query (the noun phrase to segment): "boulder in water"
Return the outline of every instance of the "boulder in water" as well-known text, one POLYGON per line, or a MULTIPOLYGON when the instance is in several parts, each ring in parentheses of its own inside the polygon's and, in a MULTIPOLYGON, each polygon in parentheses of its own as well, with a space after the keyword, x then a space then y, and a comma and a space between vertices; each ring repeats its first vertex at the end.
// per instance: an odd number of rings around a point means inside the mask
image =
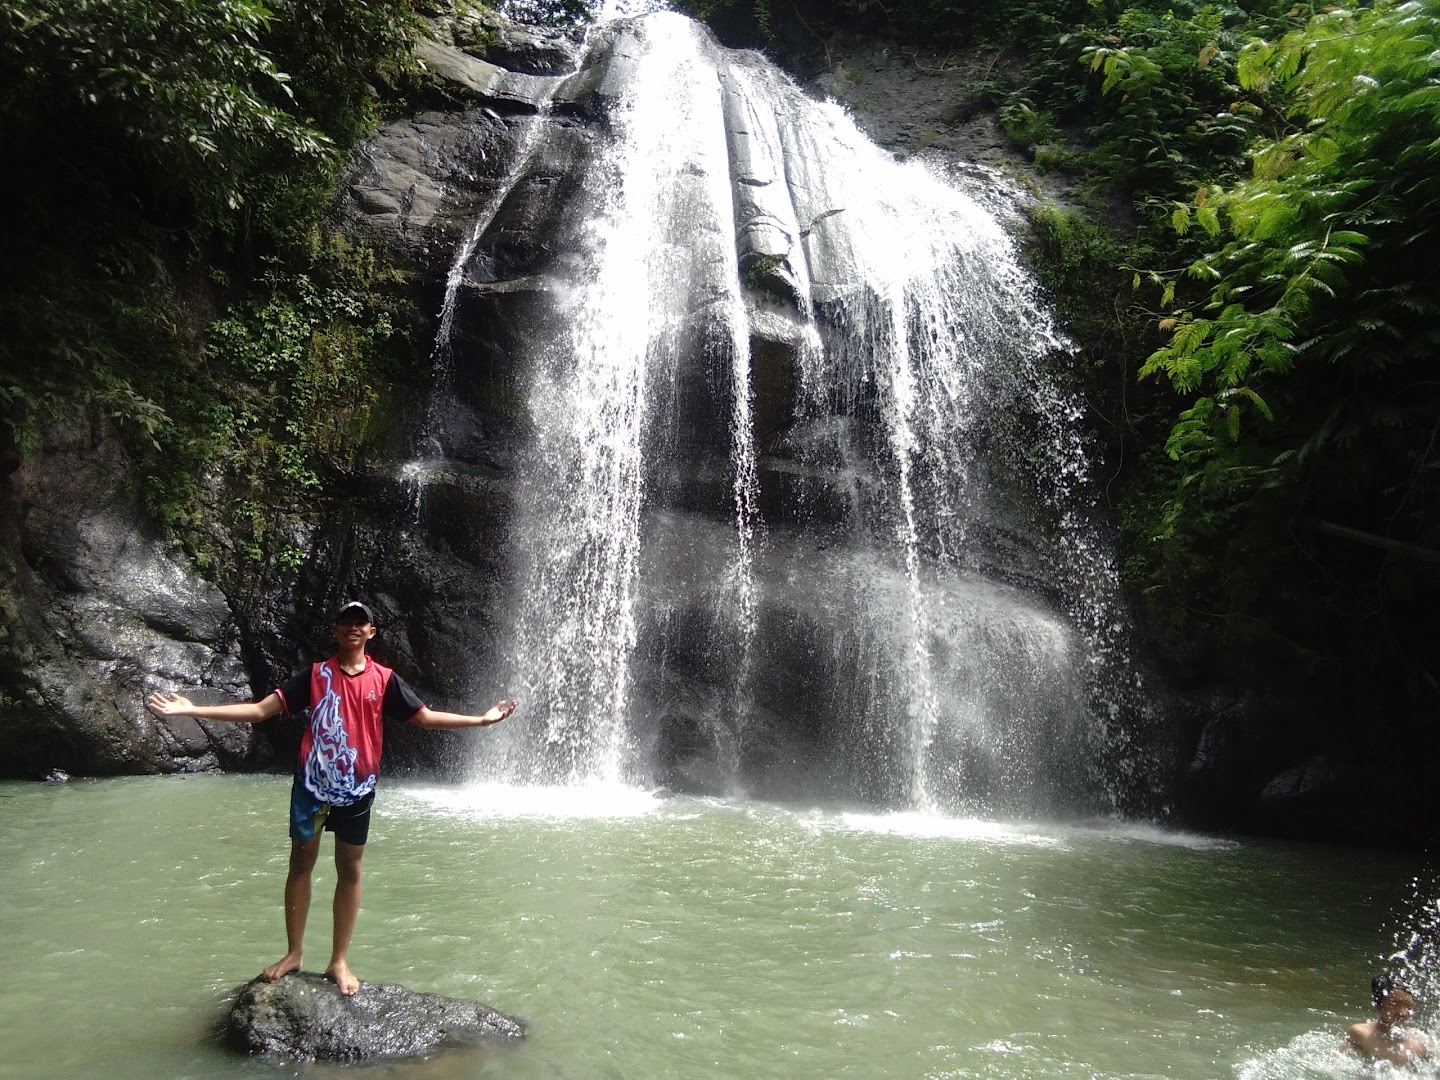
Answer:
POLYGON ((362 983, 356 995, 343 997, 334 983, 317 972, 294 972, 271 984, 257 978, 239 988, 224 1024, 224 1041, 239 1051, 298 1060, 356 1061, 411 1056, 447 1048, 515 1043, 524 1037, 525 1023, 479 1002, 412 990, 401 986, 362 983))

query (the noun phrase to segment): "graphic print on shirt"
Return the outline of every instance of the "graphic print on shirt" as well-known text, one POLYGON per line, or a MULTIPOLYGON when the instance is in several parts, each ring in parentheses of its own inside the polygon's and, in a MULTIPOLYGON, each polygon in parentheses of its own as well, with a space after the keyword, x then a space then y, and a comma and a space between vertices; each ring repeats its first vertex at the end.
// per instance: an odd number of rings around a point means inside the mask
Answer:
POLYGON ((317 665, 317 674, 324 684, 324 692, 312 706, 311 715, 312 745, 305 764, 305 786, 319 799, 325 802, 344 805, 357 801, 374 789, 377 777, 373 774, 356 784, 353 766, 358 752, 349 746, 340 706, 342 697, 332 685, 334 673, 327 662, 317 665))

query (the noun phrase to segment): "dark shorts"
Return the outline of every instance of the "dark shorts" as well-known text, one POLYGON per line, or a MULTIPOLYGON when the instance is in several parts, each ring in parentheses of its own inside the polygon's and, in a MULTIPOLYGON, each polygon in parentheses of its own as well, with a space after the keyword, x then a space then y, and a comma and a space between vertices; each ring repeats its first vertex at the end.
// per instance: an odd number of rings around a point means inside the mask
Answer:
POLYGON ((290 812, 290 835, 292 839, 308 843, 321 828, 333 832, 337 839, 353 845, 364 845, 367 839, 374 795, 373 791, 355 803, 347 805, 336 805, 320 802, 297 777, 292 784, 290 812))

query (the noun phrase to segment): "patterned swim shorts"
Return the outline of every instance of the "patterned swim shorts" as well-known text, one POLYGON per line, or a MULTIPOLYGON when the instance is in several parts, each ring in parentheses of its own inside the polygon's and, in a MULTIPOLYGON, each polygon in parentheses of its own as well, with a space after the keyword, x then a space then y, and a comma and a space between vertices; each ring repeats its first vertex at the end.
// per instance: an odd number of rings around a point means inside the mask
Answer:
POLYGON ((346 805, 327 804, 317 799, 296 776, 292 784, 290 812, 290 835, 292 839, 307 842, 314 838, 320 828, 333 832, 337 839, 350 844, 361 845, 366 844, 374 795, 373 791, 355 803, 346 805))

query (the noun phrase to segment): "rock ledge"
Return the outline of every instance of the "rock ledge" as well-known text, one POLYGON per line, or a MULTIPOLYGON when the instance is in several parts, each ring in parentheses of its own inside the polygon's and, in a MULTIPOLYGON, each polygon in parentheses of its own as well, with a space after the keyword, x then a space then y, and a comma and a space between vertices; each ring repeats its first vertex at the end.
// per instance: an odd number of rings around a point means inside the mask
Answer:
POLYGON ((245 1052, 298 1060, 356 1061, 417 1055, 443 1048, 516 1043, 524 1037, 525 1023, 479 1002, 414 991, 401 986, 364 983, 353 997, 342 997, 334 983, 316 972, 295 972, 272 984, 257 978, 235 990, 235 1000, 223 1024, 223 1038, 232 1048, 245 1052))

